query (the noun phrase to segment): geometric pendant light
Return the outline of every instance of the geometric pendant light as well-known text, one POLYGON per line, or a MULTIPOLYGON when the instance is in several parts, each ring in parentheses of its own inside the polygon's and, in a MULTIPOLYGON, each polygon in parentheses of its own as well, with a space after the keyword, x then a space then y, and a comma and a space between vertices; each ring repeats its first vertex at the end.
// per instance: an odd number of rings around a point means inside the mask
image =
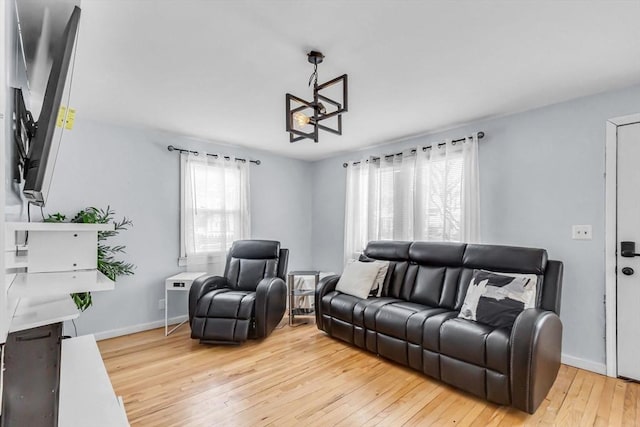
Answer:
POLYGON ((309 87, 313 82, 313 98, 311 102, 290 94, 286 93, 286 130, 289 134, 291 143, 306 139, 311 139, 317 143, 319 139, 319 130, 330 132, 338 135, 342 135, 342 114, 348 111, 347 80, 347 74, 318 85, 318 65, 323 61, 324 55, 320 52, 312 51, 307 54, 309 62, 314 65, 314 70, 309 79, 309 87), (327 93, 332 87, 342 84, 341 99, 337 100, 329 98, 327 93), (333 121, 336 127, 330 127, 328 121, 333 118, 337 118, 333 121))

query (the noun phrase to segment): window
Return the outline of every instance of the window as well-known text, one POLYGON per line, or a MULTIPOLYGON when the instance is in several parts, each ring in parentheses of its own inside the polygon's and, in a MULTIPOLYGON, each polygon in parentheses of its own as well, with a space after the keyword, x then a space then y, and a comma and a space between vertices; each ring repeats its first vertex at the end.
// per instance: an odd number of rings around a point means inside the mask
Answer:
POLYGON ((181 260, 187 264, 222 264, 233 241, 249 238, 249 195, 248 167, 246 163, 232 160, 225 160, 221 155, 217 158, 212 156, 188 154, 182 153, 181 161, 181 260))
POLYGON ((455 144, 447 142, 424 151, 420 148, 393 156, 364 159, 349 166, 347 172, 347 183, 345 221, 345 260, 356 259, 370 240, 401 240, 454 241, 479 242, 479 207, 477 159, 477 136, 455 144))
POLYGON ((442 241, 463 241, 462 233, 461 225, 462 217, 463 161, 462 152, 457 152, 445 159, 434 159, 428 164, 419 179, 422 181, 419 186, 428 190, 426 203, 420 203, 420 218, 417 222, 416 234, 418 238, 415 240, 442 241))

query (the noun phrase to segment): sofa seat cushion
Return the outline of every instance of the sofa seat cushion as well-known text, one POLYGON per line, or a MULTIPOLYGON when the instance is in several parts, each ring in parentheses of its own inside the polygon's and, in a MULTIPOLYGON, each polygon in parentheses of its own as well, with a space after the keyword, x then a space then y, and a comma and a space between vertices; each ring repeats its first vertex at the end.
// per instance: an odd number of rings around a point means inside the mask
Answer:
POLYGON ((322 305, 322 312, 341 320, 351 323, 353 323, 353 308, 362 299, 354 296, 342 293, 338 291, 332 291, 323 296, 321 303, 322 305))
MULTIPOLYGON (((434 315, 448 311, 442 308, 435 308, 420 304, 408 302, 394 302, 380 307, 375 314, 375 331, 386 335, 404 340, 408 340, 408 335, 413 335, 414 340, 421 337, 421 333, 417 334, 412 334, 415 328, 419 328, 420 332, 425 319, 434 315)), ((421 342, 416 343, 421 345, 421 342)))
POLYGON ((507 375, 509 371, 510 339, 510 330, 505 328, 498 328, 459 318, 454 318, 444 322, 440 329, 440 352, 444 355, 482 367, 488 368, 507 375))
POLYGON ((394 302, 402 301, 394 298, 379 298, 373 297, 366 299, 359 298, 354 296, 342 293, 338 291, 333 291, 326 294, 322 300, 322 311, 330 316, 357 326, 364 327, 364 313, 366 309, 374 313, 381 306, 394 302))

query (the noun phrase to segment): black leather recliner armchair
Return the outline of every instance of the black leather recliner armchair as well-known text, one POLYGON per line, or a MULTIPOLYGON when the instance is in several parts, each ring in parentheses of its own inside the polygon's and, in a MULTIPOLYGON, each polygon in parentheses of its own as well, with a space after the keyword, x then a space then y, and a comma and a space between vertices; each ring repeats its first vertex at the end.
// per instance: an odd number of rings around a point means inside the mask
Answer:
POLYGON ((243 240, 234 242, 227 257, 224 276, 204 276, 194 280, 189 293, 189 318, 191 329, 191 338, 199 339, 201 343, 224 344, 240 344, 248 339, 263 338, 269 335, 281 320, 286 310, 286 289, 285 278, 288 261, 288 249, 280 249, 280 242, 263 240, 243 240))

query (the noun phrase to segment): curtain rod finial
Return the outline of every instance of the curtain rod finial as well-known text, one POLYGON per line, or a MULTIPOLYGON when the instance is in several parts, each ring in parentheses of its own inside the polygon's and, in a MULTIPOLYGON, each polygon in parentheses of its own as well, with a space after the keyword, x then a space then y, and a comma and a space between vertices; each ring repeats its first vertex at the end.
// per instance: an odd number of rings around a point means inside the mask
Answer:
POLYGON ((171 152, 175 150, 175 147, 173 145, 169 145, 167 148, 169 152, 170 151, 171 152))
POLYGON ((478 139, 482 139, 485 135, 486 134, 482 131, 478 132, 477 135, 478 139))
POLYGON ((348 163, 343 163, 343 168, 347 168, 348 167, 348 163))
POLYGON ((256 165, 260 165, 261 163, 261 161, 260 160, 256 160, 255 163, 256 165))

